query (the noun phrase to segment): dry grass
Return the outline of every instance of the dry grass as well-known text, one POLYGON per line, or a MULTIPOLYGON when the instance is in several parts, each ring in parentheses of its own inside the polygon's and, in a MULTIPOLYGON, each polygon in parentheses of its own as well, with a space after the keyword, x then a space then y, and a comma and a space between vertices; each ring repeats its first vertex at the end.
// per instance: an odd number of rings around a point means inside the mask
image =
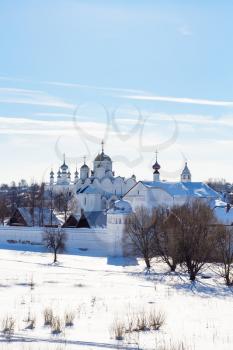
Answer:
POLYGON ((148 319, 149 326, 151 329, 158 330, 164 325, 165 321, 165 316, 163 312, 154 310, 150 312, 148 319))
POLYGON ((15 328, 15 320, 14 318, 10 316, 7 316, 3 319, 2 324, 2 331, 4 335, 8 338, 11 338, 13 336, 15 328))
POLYGON ((75 313, 71 311, 66 311, 64 315, 65 326, 68 327, 72 327, 74 325, 75 313))
POLYGON ((119 341, 124 339, 125 331, 125 326, 123 322, 119 320, 115 319, 111 327, 110 331, 113 337, 117 340, 119 340, 119 341))
POLYGON ((49 326, 53 325, 52 324, 52 321, 54 316, 53 315, 53 310, 50 308, 46 308, 43 313, 44 319, 44 325, 49 326))
POLYGON ((60 317, 58 316, 53 316, 51 326, 51 333, 55 335, 62 333, 64 329, 64 325, 60 317))

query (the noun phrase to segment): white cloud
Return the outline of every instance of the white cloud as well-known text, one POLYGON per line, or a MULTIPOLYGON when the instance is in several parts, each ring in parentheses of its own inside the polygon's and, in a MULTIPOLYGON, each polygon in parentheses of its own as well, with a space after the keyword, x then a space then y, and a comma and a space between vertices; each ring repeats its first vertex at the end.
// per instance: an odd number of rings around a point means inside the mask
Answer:
POLYGON ((163 96, 149 95, 125 95, 120 97, 131 100, 153 101, 167 102, 176 103, 188 104, 203 105, 216 106, 229 107, 233 107, 233 101, 216 100, 200 99, 181 97, 163 96))
POLYGON ((53 96, 51 96, 44 92, 39 90, 22 89, 16 88, 9 88, 4 87, 0 88, 0 103, 15 104, 37 105, 41 106, 52 107, 58 108, 69 109, 75 110, 74 109, 76 106, 74 104, 68 103, 61 99, 53 96))

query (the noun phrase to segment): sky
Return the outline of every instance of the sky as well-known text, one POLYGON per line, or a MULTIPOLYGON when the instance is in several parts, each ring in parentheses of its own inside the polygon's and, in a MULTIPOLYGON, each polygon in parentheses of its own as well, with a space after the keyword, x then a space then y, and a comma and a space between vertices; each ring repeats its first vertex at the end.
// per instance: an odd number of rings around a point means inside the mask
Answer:
POLYGON ((152 167, 157 149, 162 179, 176 181, 187 159, 194 181, 204 181, 210 178, 223 178, 233 183, 232 155, 233 151, 233 44, 233 24, 232 20, 233 4, 230 0, 183 1, 93 0, 1 0, 0 5, 0 154, 1 163, 0 183, 9 183, 13 180, 18 181, 23 178, 29 181, 48 181, 51 167, 57 172, 64 155, 72 173, 82 165, 84 155, 91 168, 93 159, 101 149, 101 139, 105 142, 105 153, 111 156, 116 175, 128 177, 135 173, 138 179, 152 179, 152 167))

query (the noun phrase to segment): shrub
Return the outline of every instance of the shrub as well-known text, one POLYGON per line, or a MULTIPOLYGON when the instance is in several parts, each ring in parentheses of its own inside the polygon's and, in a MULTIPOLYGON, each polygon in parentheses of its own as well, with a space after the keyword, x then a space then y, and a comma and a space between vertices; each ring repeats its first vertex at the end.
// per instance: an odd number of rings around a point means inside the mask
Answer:
POLYGON ((70 312, 66 311, 64 316, 65 324, 66 327, 72 327, 74 323, 75 315, 75 313, 74 312, 70 312))
POLYGON ((4 335, 8 338, 11 338, 14 333, 15 325, 15 319, 13 317, 7 316, 3 319, 2 324, 2 331, 4 335))
POLYGON ((44 311, 43 316, 44 314, 44 325, 52 326, 50 325, 52 325, 53 315, 53 310, 50 308, 46 308, 44 311))
POLYGON ((150 312, 148 319, 149 327, 155 330, 158 330, 164 325, 165 321, 165 314, 160 311, 156 312, 155 310, 150 312))
POLYGON ((63 329, 63 324, 61 318, 58 316, 53 316, 51 326, 51 331, 53 335, 54 333, 54 335, 62 333, 63 329))
POLYGON ((122 340, 124 339, 125 331, 125 326, 123 322, 118 320, 115 320, 113 323, 112 327, 111 328, 111 332, 116 340, 122 340))
POLYGON ((136 327, 135 331, 144 331, 148 329, 149 328, 149 324, 147 315, 146 315, 145 311, 141 311, 141 312, 137 314, 136 327))
POLYGON ((31 317, 31 318, 28 322, 28 324, 27 329, 31 329, 31 330, 35 328, 36 321, 36 317, 35 316, 31 317))

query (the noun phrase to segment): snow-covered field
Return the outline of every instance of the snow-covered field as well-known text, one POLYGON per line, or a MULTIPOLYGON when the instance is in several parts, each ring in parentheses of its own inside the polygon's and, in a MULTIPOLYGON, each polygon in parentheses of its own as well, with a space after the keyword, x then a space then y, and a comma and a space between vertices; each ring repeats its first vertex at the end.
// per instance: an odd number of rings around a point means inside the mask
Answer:
POLYGON ((195 288, 190 288, 190 284, 185 274, 166 274, 166 266, 159 264, 155 267, 155 272, 147 276, 143 271, 144 267, 143 263, 127 259, 113 258, 103 258, 69 255, 59 255, 59 263, 55 266, 51 264, 52 258, 51 254, 0 250, 0 326, 2 330, 2 321, 7 315, 13 317, 16 321, 14 334, 9 342, 1 332, 0 349, 24 350, 49 349, 53 350, 76 349, 123 349, 127 348, 142 349, 164 349, 164 345, 179 345, 184 344, 184 349, 197 350, 228 350, 233 349, 233 296, 230 290, 221 283, 212 272, 212 279, 200 279, 195 288), (165 323, 159 331, 149 330, 127 334, 122 341, 115 340, 111 331, 114 320, 123 321, 127 319, 127 315, 143 311, 147 314, 152 310, 161 311, 166 315, 165 323), (75 312, 74 327, 65 327, 61 335, 52 335, 50 326, 44 326, 43 311, 48 307, 52 308, 54 313, 64 319, 64 312, 75 312), (27 318, 35 318, 36 322, 34 329, 28 329, 27 318))

